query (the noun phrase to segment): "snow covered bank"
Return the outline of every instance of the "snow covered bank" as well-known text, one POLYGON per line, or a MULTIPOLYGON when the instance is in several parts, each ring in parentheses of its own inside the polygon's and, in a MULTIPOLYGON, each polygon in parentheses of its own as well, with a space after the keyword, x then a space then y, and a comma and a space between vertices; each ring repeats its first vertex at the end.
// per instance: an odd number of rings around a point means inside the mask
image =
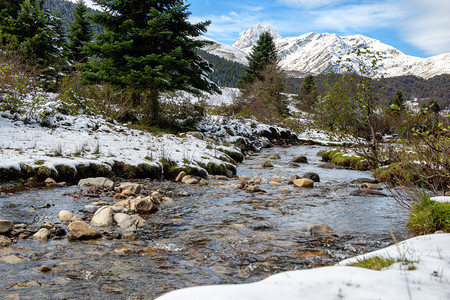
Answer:
POLYGON ((248 284, 208 286, 187 288, 171 292, 158 298, 159 300, 184 299, 182 300, 199 299, 229 300, 234 299, 244 300, 249 299, 267 300, 278 299, 385 299, 450 299, 450 269, 449 265, 450 257, 450 234, 433 234, 410 239, 393 246, 343 261, 336 266, 279 273, 259 282, 248 284), (379 271, 347 266, 346 265, 376 256, 397 261, 389 267, 379 271))

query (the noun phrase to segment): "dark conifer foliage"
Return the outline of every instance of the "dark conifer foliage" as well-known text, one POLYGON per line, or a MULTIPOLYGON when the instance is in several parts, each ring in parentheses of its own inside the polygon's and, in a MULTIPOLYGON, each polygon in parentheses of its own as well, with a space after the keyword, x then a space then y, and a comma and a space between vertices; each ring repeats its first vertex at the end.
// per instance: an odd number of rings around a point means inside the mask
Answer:
POLYGON ((209 92, 219 91, 218 87, 207 78, 207 72, 211 70, 208 62, 197 55, 195 49, 203 47, 207 42, 193 39, 206 31, 210 21, 192 24, 188 20, 188 7, 183 1, 175 0, 158 1, 144 0, 94 0, 104 11, 93 15, 93 20, 104 27, 105 32, 98 35, 96 40, 89 45, 88 49, 93 57, 86 66, 83 76, 84 83, 110 83, 121 88, 134 89, 137 102, 143 106, 147 120, 151 123, 157 122, 159 115, 159 94, 164 91, 183 90, 198 94, 201 90, 209 92))
POLYGON ((237 87, 239 78, 244 75, 244 70, 245 66, 236 62, 231 61, 221 57, 214 55, 202 50, 198 50, 199 55, 205 59, 213 66, 213 70, 210 74, 209 78, 219 86, 230 87, 237 87))
POLYGON ((74 20, 69 29, 69 42, 68 46, 69 54, 69 58, 75 62, 86 62, 88 55, 84 50, 84 46, 93 39, 93 30, 92 25, 88 18, 88 11, 86 6, 83 0, 79 0, 76 5, 74 11, 74 20))
POLYGON ((247 57, 249 64, 248 68, 245 68, 245 72, 238 84, 242 87, 249 83, 251 83, 256 79, 263 79, 261 73, 265 68, 268 65, 272 63, 277 62, 277 52, 275 44, 271 35, 267 32, 264 32, 259 38, 256 44, 253 48, 249 56, 247 57))

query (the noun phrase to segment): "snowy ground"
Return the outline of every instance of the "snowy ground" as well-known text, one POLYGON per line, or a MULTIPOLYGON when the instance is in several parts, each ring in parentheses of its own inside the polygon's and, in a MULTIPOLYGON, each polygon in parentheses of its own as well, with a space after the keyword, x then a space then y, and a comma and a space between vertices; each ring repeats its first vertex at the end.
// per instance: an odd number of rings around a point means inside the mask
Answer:
POLYGON ((450 299, 450 234, 434 234, 413 238, 383 249, 343 261, 335 266, 304 270, 286 272, 274 275, 259 282, 248 284, 207 286, 187 288, 171 292, 158 298, 158 300, 178 300, 203 299, 226 300, 236 299, 243 300, 256 299, 260 300, 287 299, 297 300, 304 299, 427 299, 450 299), (346 265, 376 256, 397 261, 389 267, 378 271, 355 267, 351 267, 346 265))

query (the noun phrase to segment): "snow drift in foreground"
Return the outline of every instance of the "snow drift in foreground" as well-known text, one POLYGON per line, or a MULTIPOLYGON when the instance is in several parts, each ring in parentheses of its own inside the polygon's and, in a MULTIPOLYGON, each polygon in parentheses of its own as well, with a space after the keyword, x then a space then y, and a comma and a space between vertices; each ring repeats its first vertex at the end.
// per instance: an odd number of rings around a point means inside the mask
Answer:
POLYGON ((450 279, 449 275, 450 247, 450 234, 435 234, 416 237, 386 248, 340 262, 337 266, 326 267, 280 273, 258 282, 249 284, 225 285, 195 287, 178 290, 169 293, 158 298, 158 300, 193 299, 197 300, 202 299, 226 300, 237 299, 242 300, 249 299, 267 300, 278 299, 385 299, 450 299, 450 279), (398 261, 389 267, 379 271, 347 266, 346 265, 376 256, 398 261))

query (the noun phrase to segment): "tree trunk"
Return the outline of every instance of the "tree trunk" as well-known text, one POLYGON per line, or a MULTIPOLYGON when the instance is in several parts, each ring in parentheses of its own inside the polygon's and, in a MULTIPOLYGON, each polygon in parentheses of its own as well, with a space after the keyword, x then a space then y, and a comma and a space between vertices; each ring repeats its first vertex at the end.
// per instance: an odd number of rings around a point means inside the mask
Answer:
POLYGON ((158 122, 160 109, 159 104, 159 93, 156 89, 152 89, 148 95, 147 102, 147 118, 148 116, 150 122, 154 124, 158 122))

